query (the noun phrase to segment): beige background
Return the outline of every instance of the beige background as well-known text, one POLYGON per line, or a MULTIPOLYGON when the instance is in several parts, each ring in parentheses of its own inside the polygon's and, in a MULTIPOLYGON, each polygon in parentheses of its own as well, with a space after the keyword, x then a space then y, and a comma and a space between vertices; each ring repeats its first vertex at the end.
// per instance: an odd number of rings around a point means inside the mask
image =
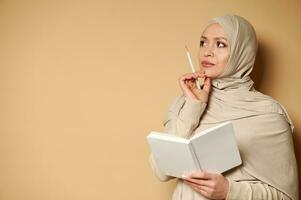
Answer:
POLYGON ((295 124, 294 138, 300 171, 301 161, 301 110, 300 67, 301 1, 260 0, 250 1, 169 1, 156 0, 148 1, 135 0, 103 1, 21 1, 0 1, 0 117, 0 199, 11 200, 81 200, 110 199, 114 200, 127 199, 170 199, 175 182, 161 183, 153 175, 148 162, 149 149, 144 137, 152 130, 163 131, 162 121, 173 98, 180 93, 177 80, 180 75, 190 71, 183 46, 187 44, 191 50, 195 63, 200 34, 209 19, 215 16, 230 12, 243 16, 253 24, 257 32, 260 45, 255 74, 256 88, 280 101, 287 109, 295 124))

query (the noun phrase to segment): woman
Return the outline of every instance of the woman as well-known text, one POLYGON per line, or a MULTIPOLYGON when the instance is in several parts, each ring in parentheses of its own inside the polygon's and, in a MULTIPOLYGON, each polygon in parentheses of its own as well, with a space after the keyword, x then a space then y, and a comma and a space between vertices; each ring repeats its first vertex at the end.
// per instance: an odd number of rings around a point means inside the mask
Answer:
MULTIPOLYGON (((203 69, 195 73, 189 73, 179 77, 179 83, 183 94, 175 99, 171 106, 164 122, 165 132, 187 138, 196 133, 226 121, 232 121, 238 146, 243 164, 221 174, 204 171, 197 171, 184 175, 182 179, 177 179, 177 184, 173 194, 173 200, 187 200, 220 199, 232 200, 243 199, 264 199, 268 200, 285 199, 298 200, 298 179, 297 168, 292 139, 293 125, 284 107, 274 99, 255 90, 250 75, 254 65, 258 45, 255 30, 249 22, 240 16, 228 14, 211 19, 202 34, 199 52, 199 61, 203 69), (198 78, 204 78, 204 86, 199 90, 194 81, 198 78)), ((174 178, 163 174, 157 166, 152 153, 149 158, 151 166, 159 180, 166 181, 174 178)))

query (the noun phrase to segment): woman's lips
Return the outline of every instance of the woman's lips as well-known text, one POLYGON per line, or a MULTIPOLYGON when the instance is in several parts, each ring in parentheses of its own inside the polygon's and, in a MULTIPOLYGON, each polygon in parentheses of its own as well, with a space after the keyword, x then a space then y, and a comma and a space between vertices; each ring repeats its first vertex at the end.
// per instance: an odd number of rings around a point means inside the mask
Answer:
POLYGON ((203 67, 211 67, 215 65, 215 64, 212 63, 207 61, 202 61, 201 63, 203 67))

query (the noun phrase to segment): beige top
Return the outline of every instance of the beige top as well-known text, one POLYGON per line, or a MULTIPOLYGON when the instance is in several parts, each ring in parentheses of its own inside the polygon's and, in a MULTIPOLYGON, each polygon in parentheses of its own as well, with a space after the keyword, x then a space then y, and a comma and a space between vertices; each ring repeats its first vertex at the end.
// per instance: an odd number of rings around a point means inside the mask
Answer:
MULTIPOLYGON (((186 137, 191 134, 208 128, 210 127, 199 127, 199 119, 204 112, 206 107, 206 104, 196 100, 182 96, 178 96, 173 102, 163 123, 165 127, 165 132, 168 133, 178 135, 182 137, 186 137)), ((229 180, 230 186, 226 200, 237 200, 241 198, 259 200, 259 199, 274 200, 280 199, 287 200, 291 199, 285 194, 273 187, 263 182, 249 174, 243 167, 236 167, 222 174, 229 180), (241 180, 237 182, 234 180, 241 180)), ((198 193, 180 179, 177 179, 177 184, 174 190, 172 198, 174 200, 207 200, 207 198, 198 193)), ((158 168, 152 154, 150 154, 149 161, 151 166, 157 178, 163 182, 168 181, 175 178, 170 176, 165 176, 158 168)), ((239 124, 244 123, 250 123, 250 119, 242 119, 237 121, 236 120, 232 121, 236 130, 240 128, 239 124)), ((241 151, 242 160, 244 160, 245 153, 241 151)), ((238 140, 239 146, 246 145, 239 142, 239 137, 238 140)), ((252 144, 252 138, 250 135, 250 144, 252 144)))

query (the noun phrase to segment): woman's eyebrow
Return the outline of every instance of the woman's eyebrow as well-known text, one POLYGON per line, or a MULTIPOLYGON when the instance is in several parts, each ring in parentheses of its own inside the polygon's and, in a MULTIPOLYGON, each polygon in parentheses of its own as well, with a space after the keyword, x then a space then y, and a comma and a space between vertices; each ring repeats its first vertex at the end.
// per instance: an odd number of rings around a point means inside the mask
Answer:
MULTIPOLYGON (((218 40, 219 39, 223 39, 227 41, 228 40, 224 37, 213 37, 213 39, 218 40)), ((205 36, 201 36, 201 38, 207 39, 207 37, 205 36)))

